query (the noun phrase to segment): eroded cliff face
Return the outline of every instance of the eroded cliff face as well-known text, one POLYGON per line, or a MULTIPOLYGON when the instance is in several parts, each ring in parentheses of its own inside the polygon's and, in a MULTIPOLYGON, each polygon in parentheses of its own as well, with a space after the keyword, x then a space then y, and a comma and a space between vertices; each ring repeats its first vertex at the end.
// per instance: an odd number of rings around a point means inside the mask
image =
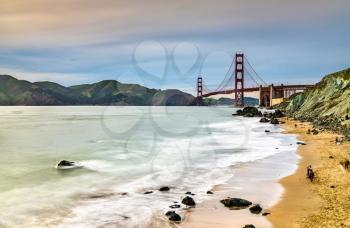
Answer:
POLYGON ((350 133, 350 68, 339 72, 331 74, 325 77, 313 88, 307 90, 303 93, 296 94, 290 98, 290 100, 280 106, 287 111, 287 115, 297 119, 310 121, 319 126, 323 126, 330 129, 348 134, 350 133))

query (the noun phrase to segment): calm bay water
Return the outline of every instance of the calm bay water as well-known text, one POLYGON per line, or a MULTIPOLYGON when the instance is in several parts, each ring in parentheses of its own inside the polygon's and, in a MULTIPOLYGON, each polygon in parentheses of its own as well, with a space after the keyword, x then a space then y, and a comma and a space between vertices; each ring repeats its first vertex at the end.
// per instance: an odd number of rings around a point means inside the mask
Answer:
POLYGON ((295 136, 283 135, 280 128, 269 124, 260 124, 258 118, 231 117, 233 109, 229 107, 76 107, 0 107, 0 212, 0 227, 144 227, 153 223, 153 218, 163 214, 174 201, 180 202, 187 190, 196 193, 194 199, 199 202, 206 199, 206 191, 215 185, 223 183, 234 176, 231 166, 241 162, 249 162, 269 157, 277 153, 287 153, 295 150, 295 136), (80 162, 85 168, 65 171, 55 169, 55 165, 62 159, 80 162), (172 187, 170 192, 163 193, 156 190, 165 185, 172 187), (146 196, 144 191, 154 191, 146 196), (264 129, 269 129, 272 133, 265 133, 264 129))

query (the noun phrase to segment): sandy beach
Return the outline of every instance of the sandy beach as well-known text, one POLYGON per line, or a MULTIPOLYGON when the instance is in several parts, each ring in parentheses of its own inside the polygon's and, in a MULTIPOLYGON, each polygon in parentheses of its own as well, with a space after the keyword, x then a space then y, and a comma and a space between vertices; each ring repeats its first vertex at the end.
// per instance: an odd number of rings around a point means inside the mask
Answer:
POLYGON ((334 133, 325 131, 315 135, 313 133, 307 134, 308 129, 312 129, 311 125, 307 123, 302 123, 295 121, 288 121, 284 126, 287 132, 299 135, 297 138, 307 144, 299 147, 298 153, 301 157, 297 171, 292 175, 285 178, 280 181, 285 190, 281 200, 275 206, 271 208, 271 215, 267 216, 275 227, 350 227, 350 206, 349 202, 350 196, 350 173, 343 168, 339 163, 345 159, 349 159, 350 147, 350 142, 345 141, 341 143, 336 143, 336 137, 342 137, 334 133), (316 175, 316 180, 312 183, 305 178, 306 174, 306 166, 312 165, 316 175))
POLYGON ((307 144, 298 146, 298 153, 299 158, 294 161, 291 155, 282 158, 277 155, 254 164, 254 166, 248 163, 236 170, 235 178, 228 183, 214 188, 215 195, 212 200, 206 201, 187 214, 184 222, 181 227, 201 228, 220 227, 242 227, 246 224, 252 224, 259 227, 350 227, 350 206, 349 202, 350 196, 350 173, 339 164, 343 160, 349 158, 350 142, 344 142, 336 144, 335 139, 342 136, 333 133, 324 131, 317 134, 308 134, 308 129, 313 129, 310 124, 286 119, 286 124, 281 125, 285 129, 285 133, 297 135, 299 140, 307 144), (230 196, 245 198, 260 204, 269 215, 265 216, 259 215, 253 215, 247 210, 232 211, 222 206, 219 200, 230 196), (296 166, 292 175, 278 174, 279 179, 272 175, 277 170, 282 171, 281 167, 276 166, 276 161, 281 166, 288 166, 292 169, 293 161, 296 166), (306 168, 311 164, 316 174, 316 179, 311 183, 306 177, 306 168), (260 180, 249 181, 255 174, 268 177, 260 180))

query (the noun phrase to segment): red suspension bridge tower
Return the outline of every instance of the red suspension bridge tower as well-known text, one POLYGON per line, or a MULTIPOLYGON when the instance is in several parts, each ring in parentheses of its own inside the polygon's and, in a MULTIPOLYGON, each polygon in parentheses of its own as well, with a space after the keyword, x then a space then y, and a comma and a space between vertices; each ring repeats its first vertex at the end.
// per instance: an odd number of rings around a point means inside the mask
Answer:
POLYGON ((203 83, 202 78, 200 75, 197 79, 197 105, 203 105, 203 83))
POLYGON ((235 106, 239 107, 243 107, 244 105, 244 54, 242 53, 237 53, 235 56, 235 78, 234 82, 235 94, 235 106))

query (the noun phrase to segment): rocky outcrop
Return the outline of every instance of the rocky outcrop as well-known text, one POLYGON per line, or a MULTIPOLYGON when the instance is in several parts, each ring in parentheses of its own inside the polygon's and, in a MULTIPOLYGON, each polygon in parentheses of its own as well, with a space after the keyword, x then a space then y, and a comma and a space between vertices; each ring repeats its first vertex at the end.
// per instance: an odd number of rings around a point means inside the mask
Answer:
POLYGON ((261 117, 264 115, 255 107, 246 107, 244 108, 243 109, 243 110, 240 109, 236 111, 236 113, 232 115, 244 116, 245 117, 261 117))

